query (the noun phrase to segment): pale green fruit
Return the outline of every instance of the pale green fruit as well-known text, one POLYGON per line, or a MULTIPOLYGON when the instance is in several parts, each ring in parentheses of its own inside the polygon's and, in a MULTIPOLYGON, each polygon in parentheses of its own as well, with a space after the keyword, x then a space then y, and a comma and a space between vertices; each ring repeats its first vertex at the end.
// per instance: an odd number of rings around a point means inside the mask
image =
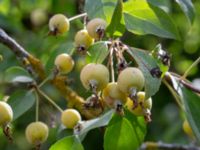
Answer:
POLYGON ((48 126, 45 123, 41 122, 37 121, 39 122, 33 122, 28 125, 25 132, 26 136, 26 138, 30 144, 38 145, 45 142, 47 140, 49 132, 48 126))
POLYGON ((12 121, 13 117, 13 112, 11 107, 10 106, 10 105, 3 101, 0 101, 0 126, 4 126, 8 124, 8 123, 12 121))
POLYGON ((96 86, 96 90, 99 91, 104 89, 108 83, 109 81, 109 72, 106 66, 102 65, 103 64, 98 64, 90 63, 83 67, 83 69, 81 71, 80 78, 82 83, 85 88, 89 90, 91 88, 91 84, 92 86, 96 86))
POLYGON ((49 28, 50 32, 51 32, 56 35, 58 34, 62 34, 68 31, 70 27, 70 24, 68 19, 65 15, 61 14, 57 14, 53 16, 52 16, 49 21, 49 28))
POLYGON ((66 53, 65 53, 58 55, 56 58, 54 63, 57 67, 60 73, 66 74, 72 71, 72 70, 74 66, 74 61, 71 57, 71 56, 66 53))
POLYGON ((134 67, 128 67, 126 68, 119 74, 117 82, 119 87, 121 91, 127 94, 132 94, 131 91, 133 89, 137 89, 135 90, 140 91, 144 86, 145 79, 142 72, 138 68, 134 67))
POLYGON ((70 129, 72 129, 77 125, 80 120, 81 122, 81 116, 79 112, 77 110, 73 109, 67 109, 63 111, 61 117, 61 121, 63 125, 70 129))

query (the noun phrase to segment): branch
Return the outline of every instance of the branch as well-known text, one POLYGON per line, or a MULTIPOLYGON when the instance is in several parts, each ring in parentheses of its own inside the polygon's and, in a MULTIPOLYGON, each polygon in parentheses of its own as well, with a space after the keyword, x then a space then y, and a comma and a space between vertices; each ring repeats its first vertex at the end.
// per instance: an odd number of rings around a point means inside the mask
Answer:
MULTIPOLYGON (((169 73, 180 81, 180 83, 181 83, 186 87, 194 92, 198 93, 199 95, 200 93, 200 89, 193 86, 190 82, 185 79, 184 80, 180 77, 182 76, 179 76, 179 75, 172 72, 169 73)), ((171 80, 169 76, 165 75, 164 77, 169 84, 172 85, 172 84, 171 80)))
MULTIPOLYGON (((44 82, 46 82, 45 78, 46 77, 44 68, 42 62, 38 59, 33 56, 29 53, 20 45, 12 38, 8 35, 6 34, 4 30, 0 28, 0 43, 1 43, 7 46, 17 57, 22 63, 28 71, 28 72, 32 74, 36 74, 39 79, 41 80, 45 80, 44 82)), ((88 119, 96 117, 102 113, 102 111, 91 109, 87 109, 84 107, 85 101, 82 97, 81 97, 74 91, 69 87, 66 84, 67 77, 63 76, 56 76, 55 78, 51 80, 52 85, 54 85, 68 101, 68 107, 73 107, 80 111, 80 113, 88 119)))
POLYGON ((1 43, 8 47, 17 57, 22 63, 29 73, 34 74, 36 74, 40 79, 44 79, 45 77, 45 73, 44 68, 41 62, 36 58, 30 54, 20 45, 12 38, 2 29, 0 27, 0 43, 1 43))
POLYGON ((86 119, 91 119, 96 117, 103 113, 103 110, 101 109, 96 108, 92 109, 87 109, 84 104, 86 103, 86 101, 68 86, 67 87, 66 81, 67 83, 67 77, 65 76, 55 76, 55 78, 51 80, 51 82, 61 93, 64 96, 68 103, 68 108, 74 108, 78 110, 86 119))
POLYGON ((146 142, 144 143, 143 143, 140 149, 141 150, 159 150, 157 149, 162 150, 200 150, 200 148, 196 146, 192 145, 186 145, 172 144, 168 144, 160 142, 156 143, 157 142, 146 142))

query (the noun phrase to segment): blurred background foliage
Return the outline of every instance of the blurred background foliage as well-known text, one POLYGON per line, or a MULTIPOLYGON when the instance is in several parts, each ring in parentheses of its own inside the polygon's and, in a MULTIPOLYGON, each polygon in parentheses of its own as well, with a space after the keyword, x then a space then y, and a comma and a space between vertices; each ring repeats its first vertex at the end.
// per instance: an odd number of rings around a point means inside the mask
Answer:
MULTIPOLYGON (((83 12, 83 0, 0 0, 0 27, 4 29, 7 33, 15 39, 26 49, 41 60, 45 64, 45 68, 48 72, 52 71, 53 65, 53 61, 56 55, 63 52, 71 53, 74 47, 73 43, 75 32, 83 27, 83 20, 79 19, 71 22, 70 32, 58 37, 47 36, 48 32, 48 21, 51 16, 56 13, 62 13, 69 17, 76 15, 83 12)), ((177 27, 181 36, 181 40, 179 41, 161 38, 151 35, 140 36, 131 34, 127 32, 123 38, 124 42, 132 46, 148 50, 152 50, 157 44, 161 43, 163 48, 171 54, 171 65, 170 70, 179 74, 182 75, 184 72, 200 54, 200 0, 193 0, 196 11, 195 10, 196 16, 194 22, 191 26, 187 19, 178 5, 172 1, 163 0, 162 8, 172 16, 173 20, 177 27)), ((149 141, 161 141, 169 143, 174 143, 189 144, 191 141, 184 133, 182 129, 183 115, 167 88, 163 84, 158 93, 153 97, 152 122, 148 124, 148 128, 146 138, 149 141)), ((24 129, 28 123, 34 120, 34 107, 13 123, 14 140, 14 144, 8 143, 0 130, 0 149, 9 150, 25 150, 30 149, 30 145, 26 141, 24 135, 24 129)), ((6 91, 3 85, 4 72, 9 68, 13 66, 17 66, 21 65, 17 60, 11 51, 1 44, 0 45, 0 53, 3 57, 3 61, 0 64, 0 92, 1 98, 6 91)), ((77 89, 80 95, 86 98, 89 93, 80 86, 79 73, 81 65, 85 63, 81 58, 75 54, 73 56, 76 61, 77 59, 77 64, 74 70, 70 75, 72 79, 72 87, 77 89)), ((50 123, 53 125, 56 120, 52 114, 55 110, 50 105, 46 105, 43 101, 40 106, 40 119, 50 123)), ((103 134, 98 130, 96 129, 90 132, 82 144, 89 149, 92 149, 98 145, 100 150, 102 145, 102 141, 92 137, 103 134)), ((55 89, 47 85, 45 89, 50 96, 64 108, 66 107, 65 101, 63 99, 55 89)), ((200 64, 192 69, 188 77, 191 81, 200 78, 200 64)), ((56 141, 57 134, 55 129, 51 129, 49 140, 43 145, 43 149, 47 149, 48 145, 56 141)))

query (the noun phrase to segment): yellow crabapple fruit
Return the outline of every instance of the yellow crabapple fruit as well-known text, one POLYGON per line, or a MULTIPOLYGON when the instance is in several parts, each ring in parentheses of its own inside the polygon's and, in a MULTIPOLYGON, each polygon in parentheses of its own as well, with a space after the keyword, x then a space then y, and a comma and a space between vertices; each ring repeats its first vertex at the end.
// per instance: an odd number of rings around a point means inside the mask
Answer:
POLYGON ((93 44, 94 40, 88 33, 86 29, 83 29, 81 30, 76 33, 74 41, 75 41, 75 44, 78 49, 81 48, 85 50, 88 49, 89 46, 93 44))
POLYGON ((130 111, 134 114, 138 116, 144 116, 146 112, 147 113, 149 113, 144 111, 150 111, 152 107, 152 99, 150 98, 149 97, 146 101, 145 98, 145 92, 138 92, 137 95, 137 99, 138 103, 137 107, 134 108, 134 104, 133 102, 129 97, 125 105, 129 111, 130 111))
POLYGON ((0 126, 4 126, 8 124, 8 123, 12 121, 13 117, 13 113, 12 109, 10 105, 3 101, 0 101, 0 126))
POLYGON ((145 79, 142 72, 138 68, 134 67, 129 67, 125 68, 123 71, 122 70, 118 76, 118 78, 117 82, 119 87, 121 91, 127 94, 131 94, 131 90, 134 89, 138 91, 142 89, 144 86, 145 79))
POLYGON ((61 115, 61 121, 64 126, 70 129, 72 129, 77 125, 80 120, 81 122, 81 116, 79 112, 77 110, 73 109, 67 109, 63 111, 61 115))
POLYGON ((71 56, 66 53, 61 53, 63 54, 59 54, 56 58, 54 63, 59 71, 61 73, 66 74, 72 71, 72 70, 74 66, 74 61, 71 57, 71 56))
POLYGON ((47 140, 49 132, 49 128, 48 127, 45 123, 38 121, 37 122, 33 122, 29 124, 26 128, 25 133, 27 141, 31 144, 38 145, 42 144, 43 143, 47 140))
POLYGON ((88 32, 91 37, 98 40, 103 37, 107 24, 106 21, 100 18, 95 18, 91 20, 87 23, 87 24, 86 28, 88 32))
POLYGON ((115 105, 115 101, 118 100, 123 104, 126 103, 127 99, 127 98, 126 94, 121 91, 120 90, 116 82, 114 82, 107 84, 107 85, 103 90, 102 96, 105 102, 108 106, 112 108, 116 106, 113 105, 115 105))
POLYGON ((53 16, 52 16, 49 21, 49 29, 50 31, 53 35, 62 34, 68 31, 70 27, 70 24, 68 19, 65 15, 61 14, 57 14, 53 16))
POLYGON ((106 66, 105 66, 101 64, 89 63, 91 64, 88 64, 82 68, 80 75, 80 79, 84 87, 89 90, 90 89, 97 91, 103 90, 105 88, 109 81, 109 72, 106 66))

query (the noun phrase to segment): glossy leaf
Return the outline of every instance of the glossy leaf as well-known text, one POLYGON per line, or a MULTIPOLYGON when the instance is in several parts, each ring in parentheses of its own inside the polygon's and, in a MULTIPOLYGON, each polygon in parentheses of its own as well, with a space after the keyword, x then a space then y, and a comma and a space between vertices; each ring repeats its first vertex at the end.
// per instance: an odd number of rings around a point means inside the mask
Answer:
POLYGON ((18 82, 25 83, 29 82, 29 83, 33 82, 33 79, 27 76, 17 76, 11 81, 14 82, 18 82))
POLYGON ((129 48, 127 52, 133 57, 139 66, 139 67, 143 74, 145 78, 145 91, 146 99, 152 96, 158 91, 161 84, 161 78, 153 77, 151 73, 150 72, 152 69, 158 67, 158 65, 155 59, 153 59, 153 57, 149 55, 149 53, 143 50, 135 48, 129 48))
POLYGON ((100 63, 102 63, 105 59, 109 53, 108 46, 106 41, 100 41, 102 42, 97 42, 91 46, 89 47, 88 51, 89 55, 88 53, 86 57, 87 62, 100 63))
POLYGON ((88 132, 87 136, 86 136, 82 142, 83 145, 85 150, 103 150, 103 138, 104 132, 101 132, 103 131, 99 128, 95 128, 97 129, 94 129, 88 132))
POLYGON ((61 129, 59 132, 58 130, 57 139, 61 139, 67 136, 72 136, 73 134, 73 130, 72 129, 68 129, 64 128, 65 129, 61 129))
POLYGON ((34 105, 35 101, 35 97, 32 92, 22 91, 22 90, 20 91, 14 92, 10 97, 8 101, 8 102, 11 106, 13 110, 14 118, 13 116, 14 120, 21 116, 22 115, 27 111, 34 105))
POLYGON ((66 137, 58 141, 50 147, 50 150, 84 150, 83 146, 82 145, 78 139, 74 136, 70 136, 66 137))
POLYGON ((131 123, 134 130, 135 138, 134 140, 137 145, 141 145, 144 140, 147 130, 146 132, 146 125, 147 125, 145 121, 143 116, 139 117, 136 116, 128 110, 126 108, 125 110, 125 118, 128 119, 130 123, 131 123))
POLYGON ((194 20, 195 16, 194 8, 193 4, 191 0, 176 0, 174 1, 178 3, 185 14, 190 22, 191 24, 194 20))
POLYGON ((33 80, 25 69, 21 67, 15 66, 13 67, 12 67, 6 70, 4 74, 4 82, 21 82, 25 83, 28 82, 32 82, 33 80))
POLYGON ((168 74, 172 82, 174 89, 180 96, 181 100, 183 103, 185 109, 185 113, 188 121, 189 121, 189 123, 192 128, 193 132, 198 140, 199 142, 200 140, 200 119, 197 114, 200 114, 200 108, 199 110, 200 102, 200 96, 199 96, 190 90, 185 87, 170 74, 168 74))
POLYGON ((122 0, 118 0, 117 4, 114 11, 111 21, 111 22, 108 27, 107 26, 106 33, 107 31, 110 37, 115 36, 120 36, 124 33, 125 29, 125 27, 122 13, 123 9, 123 4, 122 0))
POLYGON ((99 127, 106 126, 109 122, 112 117, 114 111, 112 110, 109 111, 102 116, 99 117, 91 120, 86 121, 81 124, 82 129, 81 130, 79 133, 79 135, 81 135, 85 133, 86 133, 91 130, 99 127))
POLYGON ((115 7, 117 3, 117 1, 115 0, 86 0, 85 3, 85 10, 87 13, 90 19, 95 18, 101 18, 105 20, 106 20, 107 23, 110 23, 115 7))
POLYGON ((171 1, 159 0, 147 0, 149 4, 150 3, 153 5, 158 7, 162 9, 166 12, 169 12, 171 7, 171 1))
POLYGON ((151 34, 166 38, 178 39, 180 38, 177 29, 169 15, 163 11, 163 10, 158 7, 152 5, 145 0, 136 0, 132 1, 129 1, 124 4, 124 15, 125 25, 128 31, 132 32, 132 33, 140 35, 151 34))
POLYGON ((106 129, 104 137, 104 149, 107 150, 136 150, 140 146, 137 141, 137 137, 134 131, 134 129, 130 122, 125 118, 117 114, 115 114, 115 115, 109 123, 106 129))
POLYGON ((199 115, 196 114, 200 114, 200 108, 199 110, 200 102, 200 96, 199 96, 190 90, 186 88, 183 85, 181 88, 182 92, 181 93, 181 98, 182 98, 185 109, 187 120, 188 120, 190 125, 191 125, 193 132, 198 140, 199 142, 200 140, 200 120, 199 115))

